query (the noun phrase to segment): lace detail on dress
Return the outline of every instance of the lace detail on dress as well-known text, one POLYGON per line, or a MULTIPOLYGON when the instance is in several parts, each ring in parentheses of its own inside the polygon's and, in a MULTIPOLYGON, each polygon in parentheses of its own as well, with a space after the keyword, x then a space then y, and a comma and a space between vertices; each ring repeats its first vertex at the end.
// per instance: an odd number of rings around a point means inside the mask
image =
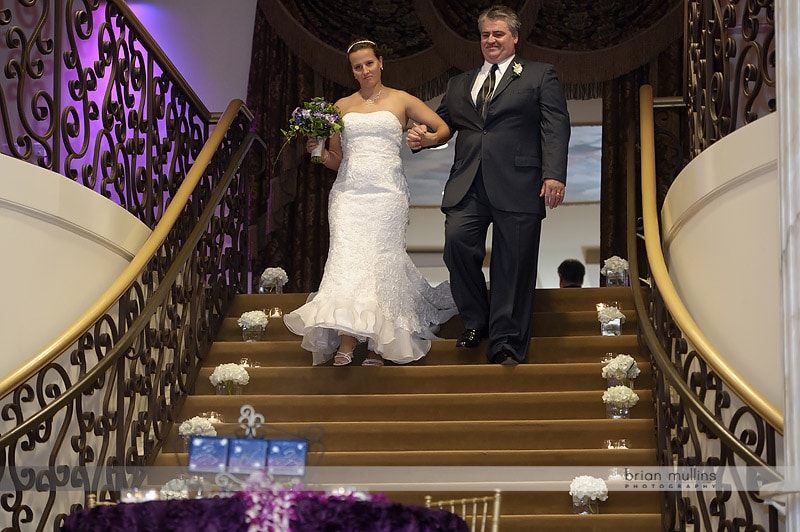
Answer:
POLYGON ((310 295, 308 303, 284 317, 287 328, 303 337, 302 346, 314 354, 314 363, 319 364, 330 358, 338 347, 340 331, 356 336, 388 360, 404 363, 419 359, 428 352, 437 326, 457 313, 447 282, 433 288, 412 263, 405 250, 405 234, 408 221, 409 191, 400 158, 402 127, 394 114, 387 110, 368 113, 348 113, 343 118, 345 126, 342 132, 343 161, 331 191, 329 203, 330 249, 319 291, 310 295))

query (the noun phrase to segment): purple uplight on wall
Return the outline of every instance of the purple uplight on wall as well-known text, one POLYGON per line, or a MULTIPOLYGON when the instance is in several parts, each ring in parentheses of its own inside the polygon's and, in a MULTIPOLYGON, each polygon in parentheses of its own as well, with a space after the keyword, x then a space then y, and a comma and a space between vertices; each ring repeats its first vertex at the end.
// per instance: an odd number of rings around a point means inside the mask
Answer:
POLYGON ((222 112, 230 101, 238 98, 246 101, 256 4, 257 0, 237 0, 233 2, 221 2, 215 0, 129 0, 127 4, 210 111, 222 112))

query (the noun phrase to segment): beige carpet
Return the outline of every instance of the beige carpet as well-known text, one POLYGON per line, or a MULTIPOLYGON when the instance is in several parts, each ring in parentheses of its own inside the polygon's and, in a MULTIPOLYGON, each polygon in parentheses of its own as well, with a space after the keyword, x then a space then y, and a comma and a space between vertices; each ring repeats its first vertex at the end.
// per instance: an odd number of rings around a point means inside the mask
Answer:
MULTIPOLYGON (((392 501, 421 505, 426 492, 437 498, 464 497, 491 491, 489 486, 465 492, 436 482, 420 483, 415 473, 439 466, 446 473, 463 470, 473 486, 471 472, 483 468, 536 473, 538 468, 640 467, 656 465, 651 372, 648 355, 639 351, 630 289, 622 288, 538 290, 529 363, 512 368, 485 364, 484 349, 456 349, 454 339, 462 329, 458 317, 444 325, 427 358, 412 365, 365 368, 357 365, 365 354, 359 350, 353 367, 311 367, 311 356, 299 347, 299 339, 286 330, 281 320, 271 320, 264 341, 244 343, 235 319, 246 310, 280 307, 287 311, 304 303, 307 294, 247 295, 237 297, 202 369, 195 394, 187 400, 178 421, 214 409, 227 422, 217 427, 220 435, 234 435, 242 432, 236 423, 241 405, 248 402, 267 420, 259 435, 273 438, 300 437, 310 440, 309 466, 347 469, 379 466, 380 476, 396 473, 383 491, 392 501), (606 384, 600 375, 602 354, 609 352, 633 354, 642 372, 634 385, 641 399, 628 420, 607 420, 601 396, 606 384), (260 363, 262 367, 250 369, 251 381, 242 396, 216 396, 207 378, 218 363, 238 362, 243 356, 260 363), (601 337, 594 304, 610 300, 620 301, 627 318, 620 337, 601 337), (631 450, 603 449, 605 439, 628 439, 631 450)), ((600 504, 600 515, 572 516, 567 482, 554 488, 506 489, 503 493, 501 531, 524 531, 655 531, 660 529, 660 507, 658 491, 612 490, 607 501, 600 504)), ((187 458, 176 426, 156 465, 185 466, 187 458)))

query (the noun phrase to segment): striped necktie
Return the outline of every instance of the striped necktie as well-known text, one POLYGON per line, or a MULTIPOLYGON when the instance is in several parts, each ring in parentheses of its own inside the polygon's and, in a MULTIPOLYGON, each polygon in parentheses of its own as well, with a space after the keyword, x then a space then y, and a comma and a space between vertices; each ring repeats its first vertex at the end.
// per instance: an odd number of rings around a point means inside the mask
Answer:
POLYGON ((489 73, 483 83, 477 97, 476 106, 483 118, 487 117, 486 116, 488 105, 491 99, 495 84, 495 73, 498 69, 498 64, 493 64, 489 73))

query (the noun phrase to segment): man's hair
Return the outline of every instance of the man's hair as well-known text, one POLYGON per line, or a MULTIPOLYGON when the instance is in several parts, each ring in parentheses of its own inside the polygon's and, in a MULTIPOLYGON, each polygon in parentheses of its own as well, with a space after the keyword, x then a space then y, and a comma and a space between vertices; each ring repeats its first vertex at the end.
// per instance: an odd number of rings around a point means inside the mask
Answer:
POLYGON ((493 20, 502 19, 506 22, 512 34, 518 35, 521 25, 519 18, 516 12, 507 6, 499 5, 493 5, 482 12, 478 18, 478 29, 480 30, 482 25, 485 20, 489 19, 493 20))
POLYGON ((582 283, 585 273, 585 267, 581 262, 575 259, 566 259, 559 265, 557 270, 560 277, 561 277, 566 281, 573 283, 582 283))

